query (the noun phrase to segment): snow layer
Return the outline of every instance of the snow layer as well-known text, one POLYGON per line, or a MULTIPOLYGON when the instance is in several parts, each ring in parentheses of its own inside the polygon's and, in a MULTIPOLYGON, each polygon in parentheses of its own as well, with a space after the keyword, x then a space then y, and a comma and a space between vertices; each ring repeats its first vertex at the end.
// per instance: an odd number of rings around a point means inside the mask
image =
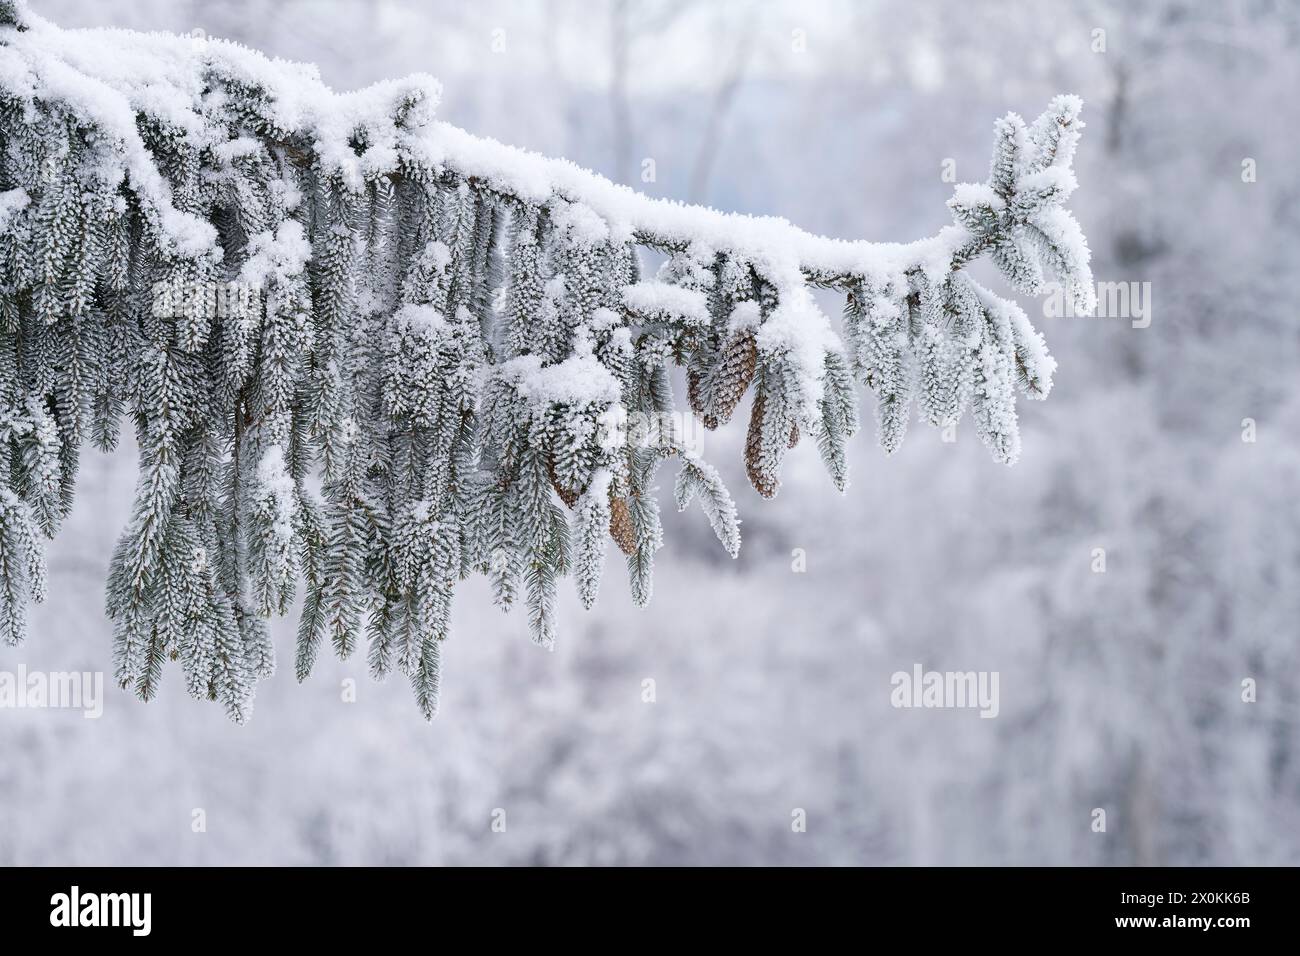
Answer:
POLYGON ((137 132, 137 115, 145 113, 185 133, 191 142, 228 158, 250 148, 247 138, 232 135, 220 109, 231 90, 254 91, 261 119, 280 143, 309 145, 323 165, 356 189, 367 178, 394 170, 403 157, 481 180, 500 192, 531 201, 570 200, 567 225, 579 241, 634 237, 662 248, 726 251, 752 264, 780 293, 802 285, 805 273, 826 284, 845 286, 862 277, 882 284, 919 265, 930 278, 940 279, 952 268, 954 256, 975 238, 965 228, 949 226, 930 238, 907 244, 838 240, 810 234, 780 218, 730 214, 643 195, 571 163, 507 146, 433 119, 442 88, 434 78, 419 74, 340 95, 327 88, 315 67, 271 58, 230 41, 108 29, 62 30, 31 14, 20 1, 17 9, 26 29, 0 28, 0 87, 21 99, 56 102, 109 137, 121 152, 129 182, 157 215, 165 235, 181 255, 220 255, 211 225, 173 208, 169 189, 137 132))
POLYGON ((618 402, 622 390, 616 377, 590 353, 578 353, 554 365, 543 365, 540 358, 534 355, 521 356, 503 363, 498 367, 500 374, 513 383, 518 393, 538 410, 554 405, 563 405, 575 408, 591 405, 606 405, 618 402))
POLYGON ((706 324, 709 320, 708 306, 704 295, 697 291, 658 281, 643 281, 624 287, 622 295, 623 304, 630 310, 645 316, 664 315, 684 319, 699 324, 706 324))
POLYGON ((20 188, 0 192, 0 231, 5 228, 14 214, 27 207, 30 199, 26 191, 20 188))

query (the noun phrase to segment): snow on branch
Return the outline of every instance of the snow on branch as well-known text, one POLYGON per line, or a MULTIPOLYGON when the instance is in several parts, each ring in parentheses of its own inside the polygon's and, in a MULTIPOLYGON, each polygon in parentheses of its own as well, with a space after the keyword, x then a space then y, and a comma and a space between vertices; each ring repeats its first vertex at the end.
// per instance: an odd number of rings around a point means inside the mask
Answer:
POLYGON ((998 121, 990 179, 954 189, 951 226, 910 245, 841 241, 810 234, 781 219, 731 214, 647 197, 571 164, 479 138, 435 119, 440 85, 424 75, 337 95, 312 67, 272 60, 231 42, 114 30, 64 31, 30 13, 22 0, 0 0, 0 418, 12 454, 0 455, 0 616, 6 641, 22 639, 24 602, 44 589, 38 534, 52 535, 71 504, 80 445, 114 448, 122 416, 130 416, 142 454, 135 513, 114 554, 108 590, 118 683, 151 698, 167 659, 180 659, 191 694, 220 701, 235 721, 250 714, 254 683, 276 667, 267 622, 305 588, 295 670, 305 680, 324 642, 346 657, 366 638, 372 674, 404 673, 426 717, 438 710, 441 656, 455 583, 473 572, 488 574, 502 608, 525 603, 535 641, 552 646, 557 581, 572 573, 584 604, 595 602, 609 540, 623 553, 636 602, 649 601, 654 557, 662 542, 654 472, 670 456, 680 460, 675 497, 682 508, 697 499, 728 554, 740 549, 739 518, 717 471, 686 446, 670 368, 684 366, 689 408, 709 429, 724 425, 751 394, 745 470, 760 495, 775 495, 786 451, 810 436, 837 487, 847 487, 846 441, 858 429, 858 382, 875 391, 880 444, 894 451, 914 411, 933 426, 952 426, 967 412, 997 460, 1017 458, 1016 392, 1046 397, 1055 363, 1021 308, 971 281, 962 267, 987 253, 1016 290, 1037 295, 1054 276, 1084 312, 1094 307, 1087 243, 1064 203, 1077 185, 1070 167, 1082 122, 1078 97, 1058 96, 1032 125, 1011 114, 998 121), (814 287, 846 294, 842 331, 818 308, 814 287), (653 277, 641 276, 642 247, 665 259, 653 277))

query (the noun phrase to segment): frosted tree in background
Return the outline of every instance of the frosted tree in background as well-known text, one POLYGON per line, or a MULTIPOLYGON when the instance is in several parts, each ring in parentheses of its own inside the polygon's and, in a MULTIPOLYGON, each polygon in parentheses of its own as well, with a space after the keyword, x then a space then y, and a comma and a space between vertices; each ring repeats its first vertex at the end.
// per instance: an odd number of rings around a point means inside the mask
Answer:
POLYGON ((271 60, 231 43, 116 31, 60 31, 15 0, 0 0, 0 407, 9 448, 0 485, 0 620, 7 643, 23 639, 23 604, 44 594, 40 545, 70 509, 80 446, 115 447, 122 415, 132 417, 142 461, 134 515, 114 554, 108 587, 118 683, 152 698, 166 660, 180 660, 190 694, 219 701, 237 722, 249 716, 255 683, 276 667, 267 620, 286 611, 303 588, 295 671, 304 680, 325 643, 346 658, 366 639, 371 674, 404 673, 426 718, 437 712, 441 657, 455 584, 472 573, 488 574, 499 606, 525 605, 534 641, 553 646, 558 580, 571 573, 584 606, 595 603, 610 539, 624 557, 635 602, 648 603, 660 530, 655 473, 668 457, 680 460, 673 493, 681 509, 696 499, 729 555, 741 547, 737 511, 717 472, 687 441, 670 370, 684 368, 688 409, 710 429, 726 424, 751 392, 745 463, 750 482, 764 498, 777 494, 784 455, 802 439, 814 441, 837 488, 847 487, 846 442, 858 429, 856 382, 875 391, 879 443, 892 453, 916 411, 929 425, 951 426, 967 413, 996 460, 1010 464, 1020 455, 1015 396, 1046 397, 1055 364, 1021 308, 972 281, 963 267, 987 253, 1015 290, 1036 295, 1054 278, 1083 313, 1095 304, 1086 241, 1064 203, 1076 186, 1070 165, 1082 125, 1078 98, 1058 96, 1032 125, 1011 114, 998 121, 988 182, 959 185, 949 203, 955 223, 919 243, 882 245, 814 237, 778 219, 737 216, 649 199, 573 166, 476 138, 434 119, 439 84, 424 75, 339 96, 323 86, 313 68, 271 60), (842 338, 815 302, 814 287, 845 294, 842 338), (643 276, 643 250, 662 264, 643 276))

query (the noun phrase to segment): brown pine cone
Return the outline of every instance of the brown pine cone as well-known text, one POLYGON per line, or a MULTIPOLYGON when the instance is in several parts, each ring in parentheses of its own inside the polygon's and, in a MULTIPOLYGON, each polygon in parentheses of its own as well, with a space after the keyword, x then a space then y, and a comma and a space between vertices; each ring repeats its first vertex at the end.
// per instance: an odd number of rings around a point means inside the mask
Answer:
POLYGON ((711 393, 711 414, 705 416, 704 424, 711 429, 730 420, 735 408, 749 386, 755 374, 758 354, 756 340, 752 329, 744 329, 730 336, 715 367, 711 393))
POLYGON ((637 547, 635 526, 631 515, 627 497, 611 497, 610 532, 611 536, 626 556, 636 553, 637 547))
POLYGON ((763 422, 766 402, 763 394, 760 390, 756 395, 752 407, 745 452, 746 471, 753 487, 762 497, 771 498, 777 493, 777 480, 766 473, 763 466, 762 445, 763 422))

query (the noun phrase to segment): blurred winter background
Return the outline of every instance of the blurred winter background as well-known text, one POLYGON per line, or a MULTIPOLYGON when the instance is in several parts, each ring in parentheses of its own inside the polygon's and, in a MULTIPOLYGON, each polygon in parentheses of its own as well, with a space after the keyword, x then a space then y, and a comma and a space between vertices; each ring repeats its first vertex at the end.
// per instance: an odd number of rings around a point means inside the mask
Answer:
MULTIPOLYGON (((475 132, 575 160, 655 195, 786 217, 832 236, 901 240, 927 236, 946 222, 946 159, 962 181, 985 178, 994 118, 1010 108, 1034 116, 1057 91, 1079 92, 1087 102, 1075 209, 1091 241, 1098 280, 1151 283, 1151 320, 1044 317, 1042 302, 1025 302, 1061 364, 1049 402, 1021 404, 1026 453, 1014 469, 994 465, 966 427, 952 444, 916 425, 898 456, 886 461, 868 431, 855 443, 853 487, 840 498, 804 442, 776 502, 760 503, 739 468, 743 426, 706 439, 740 501, 747 543, 738 562, 725 559, 698 512, 670 516, 651 609, 634 610, 613 557, 599 605, 587 614, 568 593, 559 650, 548 655, 529 644, 522 619, 494 611, 481 581, 462 588, 446 652, 442 716, 426 726, 401 679, 373 685, 360 659, 325 663, 303 687, 292 680, 290 624, 280 628, 281 672, 259 690, 254 720, 242 729, 188 696, 174 667, 151 705, 110 687, 102 720, 66 711, 0 711, 0 863, 1300 864, 1300 337, 1296 309, 1300 215, 1295 94, 1300 87, 1300 8, 1290 2, 800 2, 308 0, 32 0, 35 11, 67 27, 112 25, 226 36, 290 59, 313 61, 336 89, 421 70, 444 81, 443 117, 475 132), (891 708, 889 675, 917 663, 929 669, 1000 671, 1000 715, 891 708), (1093 807, 1107 810, 1107 832, 1092 833, 1093 807), (793 809, 807 811, 807 833, 791 832, 793 809), (1257 681, 1258 702, 1242 702, 1244 679, 1257 681), (206 812, 206 833, 191 832, 194 809, 206 812), (496 808, 507 811, 504 834, 489 827, 496 808), (1093 573, 1095 548, 1106 549, 1106 573, 1093 573), (793 549, 806 553, 806 573, 792 572, 793 549), (356 703, 343 701, 344 679, 356 679, 356 703), (656 703, 642 702, 645 679, 655 680, 656 703)), ((51 602, 37 610, 28 645, 0 654, 0 668, 112 670, 102 594, 108 559, 131 497, 135 463, 131 450, 86 458, 75 515, 51 550, 51 602)))

